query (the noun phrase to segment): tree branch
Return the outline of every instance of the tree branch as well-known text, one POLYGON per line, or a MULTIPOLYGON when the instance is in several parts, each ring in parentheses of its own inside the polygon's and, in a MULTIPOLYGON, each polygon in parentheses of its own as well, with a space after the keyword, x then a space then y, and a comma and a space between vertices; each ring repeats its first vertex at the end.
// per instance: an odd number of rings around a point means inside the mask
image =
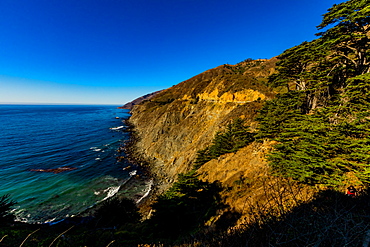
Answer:
POLYGON ((350 61, 357 67, 358 67, 358 63, 355 63, 357 62, 353 59, 352 59, 346 55, 338 53, 337 54, 337 55, 345 58, 350 61))

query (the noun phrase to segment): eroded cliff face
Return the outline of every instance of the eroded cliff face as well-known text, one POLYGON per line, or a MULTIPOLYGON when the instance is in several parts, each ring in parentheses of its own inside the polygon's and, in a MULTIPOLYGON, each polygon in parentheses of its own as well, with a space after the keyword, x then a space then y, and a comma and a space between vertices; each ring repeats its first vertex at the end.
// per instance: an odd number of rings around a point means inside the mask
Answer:
POLYGON ((134 125, 138 140, 136 144, 136 150, 150 163, 152 171, 158 179, 161 189, 167 189, 176 179, 178 174, 189 171, 198 151, 208 146, 211 142, 216 132, 221 130, 235 118, 244 118, 252 130, 255 126, 253 119, 262 105, 264 100, 275 96, 263 83, 274 70, 276 59, 268 60, 246 61, 235 65, 223 65, 205 72, 170 88, 163 91, 151 99, 135 106, 132 111, 130 123, 134 125))

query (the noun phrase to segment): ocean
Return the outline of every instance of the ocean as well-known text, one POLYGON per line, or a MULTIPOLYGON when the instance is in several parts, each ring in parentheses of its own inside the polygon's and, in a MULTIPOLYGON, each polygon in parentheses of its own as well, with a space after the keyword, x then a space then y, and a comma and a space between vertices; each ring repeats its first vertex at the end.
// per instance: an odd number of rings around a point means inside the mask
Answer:
MULTIPOLYGON (((137 172, 125 159, 118 161, 117 156, 122 156, 126 154, 116 152, 129 138, 129 132, 125 131, 126 127, 123 121, 130 116, 128 110, 119 109, 115 106, 55 105, 0 105, 0 180, 0 196, 9 194, 12 200, 17 202, 14 212, 18 221, 38 223, 54 222, 78 214, 91 207, 117 194, 126 194, 125 184, 134 177, 137 172)), ((130 186, 136 189, 138 194, 145 194, 146 185, 130 186)))

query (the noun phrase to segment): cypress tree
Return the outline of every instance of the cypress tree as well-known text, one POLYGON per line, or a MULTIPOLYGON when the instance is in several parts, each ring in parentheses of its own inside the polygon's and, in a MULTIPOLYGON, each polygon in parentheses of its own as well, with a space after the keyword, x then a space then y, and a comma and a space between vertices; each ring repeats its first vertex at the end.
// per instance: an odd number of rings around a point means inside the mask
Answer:
POLYGON ((304 183, 315 184, 319 183, 335 185, 341 183, 345 178, 346 173, 350 172, 358 177, 361 182, 369 184, 370 142, 369 138, 370 102, 370 55, 369 51, 370 43, 370 0, 351 0, 331 7, 324 16, 322 23, 317 27, 321 30, 328 29, 318 34, 319 38, 310 42, 305 42, 286 51, 278 57, 277 72, 268 79, 272 87, 283 86, 287 88, 286 93, 280 95, 275 99, 265 104, 257 119, 260 123, 257 138, 269 138, 277 141, 274 151, 269 155, 268 160, 273 172, 280 175, 293 178, 304 183))

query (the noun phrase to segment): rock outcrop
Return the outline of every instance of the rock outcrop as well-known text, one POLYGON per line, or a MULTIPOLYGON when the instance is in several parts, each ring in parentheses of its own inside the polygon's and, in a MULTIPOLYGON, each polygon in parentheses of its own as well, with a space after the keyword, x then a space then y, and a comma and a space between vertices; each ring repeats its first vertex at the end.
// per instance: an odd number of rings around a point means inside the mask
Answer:
POLYGON ((57 174, 62 172, 75 170, 77 169, 76 167, 64 166, 63 167, 48 169, 30 169, 30 171, 43 172, 52 173, 57 174))

